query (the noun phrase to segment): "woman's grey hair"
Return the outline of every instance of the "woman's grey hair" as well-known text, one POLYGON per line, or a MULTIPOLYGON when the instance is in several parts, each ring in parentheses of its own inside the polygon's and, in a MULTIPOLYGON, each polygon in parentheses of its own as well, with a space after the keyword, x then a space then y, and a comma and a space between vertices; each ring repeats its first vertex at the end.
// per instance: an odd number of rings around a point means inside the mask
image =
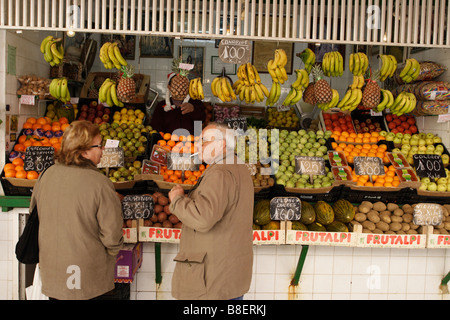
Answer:
POLYGON ((223 123, 215 122, 210 122, 207 127, 213 126, 213 127, 221 131, 222 136, 225 140, 226 144, 226 148, 228 152, 233 151, 234 153, 236 142, 236 133, 234 129, 229 128, 227 124, 223 123))

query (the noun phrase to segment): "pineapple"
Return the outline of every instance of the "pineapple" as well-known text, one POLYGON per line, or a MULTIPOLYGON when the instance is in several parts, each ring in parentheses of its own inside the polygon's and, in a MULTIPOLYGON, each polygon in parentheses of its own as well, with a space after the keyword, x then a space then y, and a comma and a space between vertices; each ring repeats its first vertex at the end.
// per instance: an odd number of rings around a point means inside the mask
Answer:
POLYGON ((381 94, 381 90, 376 80, 378 77, 378 75, 374 75, 376 76, 370 78, 365 86, 364 90, 363 91, 361 103, 366 108, 372 109, 376 107, 377 107, 380 102, 381 94))
POLYGON ((324 78, 324 74, 320 66, 318 65, 317 65, 312 68, 312 73, 314 77, 315 81, 314 86, 314 95, 317 103, 326 103, 331 102, 332 98, 332 91, 330 85, 324 78))
POLYGON ((307 103, 314 105, 317 103, 314 93, 314 84, 312 81, 305 90, 303 94, 303 100, 307 103))
POLYGON ((170 91, 174 100, 184 100, 189 93, 189 85, 190 81, 187 77, 189 70, 179 68, 179 65, 182 60, 181 56, 180 58, 173 60, 172 67, 172 71, 177 74, 171 79, 170 84, 170 91))
POLYGON ((128 103, 132 101, 136 96, 136 84, 133 78, 134 74, 134 66, 129 65, 127 66, 123 66, 121 70, 123 74, 118 83, 117 88, 117 96, 120 101, 128 103))

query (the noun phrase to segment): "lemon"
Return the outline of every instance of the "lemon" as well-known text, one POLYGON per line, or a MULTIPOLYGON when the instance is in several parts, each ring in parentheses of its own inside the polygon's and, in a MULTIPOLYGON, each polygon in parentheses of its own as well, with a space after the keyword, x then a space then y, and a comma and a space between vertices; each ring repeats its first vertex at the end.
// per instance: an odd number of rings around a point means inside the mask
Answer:
POLYGON ((120 121, 121 119, 121 115, 119 114, 114 114, 113 116, 113 120, 115 120, 120 121))
POLYGON ((130 116, 134 115, 134 110, 130 109, 127 111, 128 116, 129 115, 130 116))
POLYGON ((143 118, 144 120, 145 114, 146 113, 141 112, 137 115, 138 118, 142 120, 143 118))
POLYGON ((134 120, 134 123, 137 125, 139 125, 143 123, 142 119, 138 118, 134 120))
POLYGON ((128 108, 122 108, 120 112, 122 114, 126 114, 128 110, 126 109, 128 108))

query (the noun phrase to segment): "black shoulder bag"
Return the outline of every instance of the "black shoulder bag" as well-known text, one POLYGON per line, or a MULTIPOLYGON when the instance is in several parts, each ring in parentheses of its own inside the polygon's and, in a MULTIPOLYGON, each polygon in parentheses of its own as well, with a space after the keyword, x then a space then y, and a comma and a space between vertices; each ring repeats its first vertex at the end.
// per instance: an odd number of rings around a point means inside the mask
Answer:
MULTIPOLYGON (((39 220, 38 216, 37 203, 30 214, 22 234, 19 238, 15 248, 15 253, 18 261, 24 264, 35 264, 39 262, 39 247, 38 243, 39 225, 39 220)), ((42 175, 45 171, 40 174, 42 175)))

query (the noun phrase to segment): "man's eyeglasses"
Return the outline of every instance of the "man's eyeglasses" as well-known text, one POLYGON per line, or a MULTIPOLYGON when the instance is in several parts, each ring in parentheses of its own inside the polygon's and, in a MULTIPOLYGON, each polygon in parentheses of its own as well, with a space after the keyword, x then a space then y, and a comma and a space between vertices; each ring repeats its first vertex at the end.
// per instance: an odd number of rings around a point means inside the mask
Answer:
POLYGON ((97 144, 99 145, 93 145, 89 147, 91 148, 103 148, 103 145, 101 144, 97 144))

